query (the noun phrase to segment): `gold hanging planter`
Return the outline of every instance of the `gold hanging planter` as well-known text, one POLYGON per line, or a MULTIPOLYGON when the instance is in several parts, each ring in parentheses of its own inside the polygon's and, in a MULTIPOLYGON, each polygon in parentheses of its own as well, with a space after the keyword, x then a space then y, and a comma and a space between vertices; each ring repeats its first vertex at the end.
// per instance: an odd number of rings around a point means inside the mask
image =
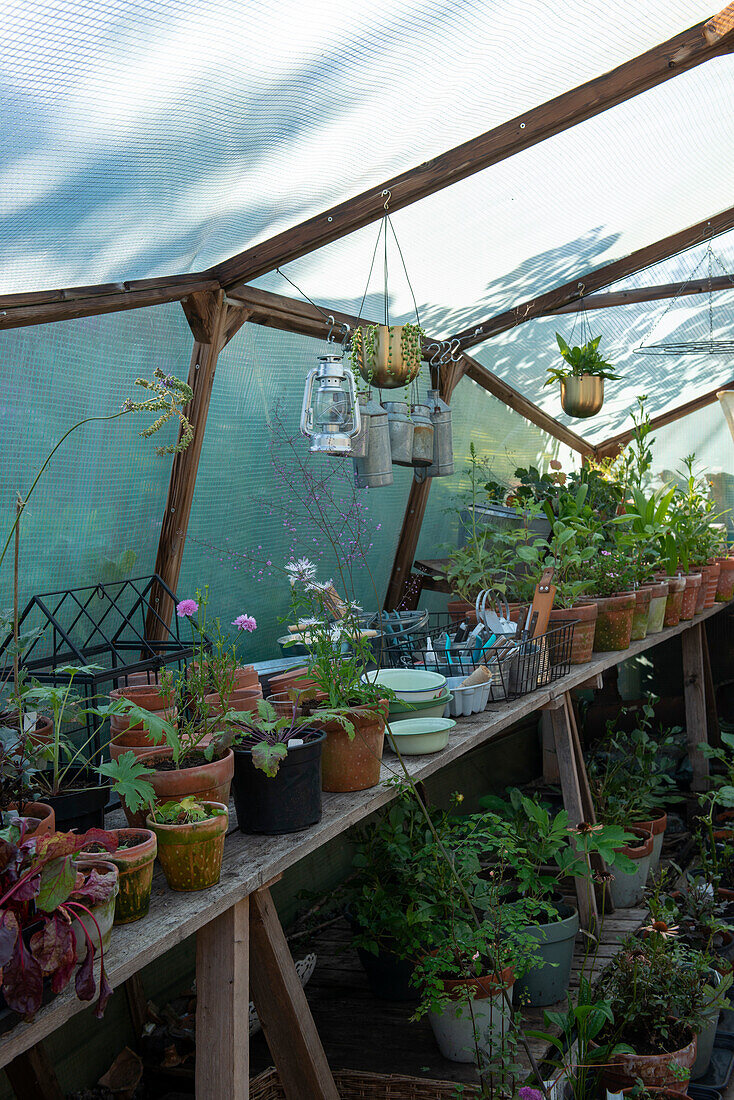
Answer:
POLYGON ((588 418, 598 413, 602 409, 604 398, 604 378, 591 374, 583 374, 579 376, 570 375, 560 379, 561 392, 561 404, 564 412, 570 416, 577 418, 588 418))
POLYGON ((380 324, 357 328, 352 339, 352 361, 361 376, 369 385, 382 389, 397 389, 410 384, 418 375, 421 363, 421 331, 419 326, 410 324, 389 326, 380 324))

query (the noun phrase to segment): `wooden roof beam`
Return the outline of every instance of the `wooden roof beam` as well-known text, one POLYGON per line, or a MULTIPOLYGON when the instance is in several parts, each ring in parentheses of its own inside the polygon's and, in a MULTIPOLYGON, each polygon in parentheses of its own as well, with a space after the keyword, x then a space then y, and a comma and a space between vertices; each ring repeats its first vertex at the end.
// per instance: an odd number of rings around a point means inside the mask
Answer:
POLYGON ((595 116, 712 58, 734 50, 734 30, 728 25, 734 8, 731 4, 721 12, 611 70, 452 149, 369 190, 249 248, 210 269, 227 290, 254 279, 380 219, 384 213, 384 192, 390 191, 390 210, 394 212, 595 116))
POLYGON ((734 277, 725 275, 704 279, 699 279, 682 282, 627 289, 615 292, 594 294, 548 311, 545 315, 557 315, 578 312, 583 309, 587 311, 611 308, 637 303, 652 302, 660 300, 734 289, 734 277))
MULTIPOLYGON (((652 417, 650 423, 653 430, 663 427, 716 402, 718 391, 734 388, 734 378, 729 381, 718 384, 715 388, 700 395, 681 405, 652 417)), ((596 450, 598 459, 613 457, 634 437, 634 429, 621 432, 597 445, 596 450)))
POLYGON ((462 351, 535 318, 557 313, 559 308, 574 303, 579 304, 583 295, 584 305, 588 300, 586 295, 666 259, 708 239, 734 228, 734 206, 707 219, 633 252, 627 256, 579 276, 568 282, 552 289, 453 335, 450 339, 459 340, 462 351))

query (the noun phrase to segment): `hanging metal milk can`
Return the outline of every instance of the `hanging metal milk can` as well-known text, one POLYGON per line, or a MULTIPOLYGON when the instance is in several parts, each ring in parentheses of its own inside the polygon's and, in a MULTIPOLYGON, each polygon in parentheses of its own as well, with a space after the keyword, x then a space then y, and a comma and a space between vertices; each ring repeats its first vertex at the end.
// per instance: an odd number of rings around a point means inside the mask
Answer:
POLYGON ((430 415, 434 430, 433 439, 433 456, 432 463, 425 471, 427 477, 443 477, 452 475, 454 471, 454 465, 452 431, 452 415, 450 406, 439 396, 438 390, 428 390, 427 395, 427 404, 430 410, 430 415))
POLYGON ((393 465, 412 466, 414 425, 408 413, 409 407, 406 401, 384 401, 383 406, 388 416, 390 446, 393 465))
POLYGON ((354 463, 355 483, 358 488, 389 486, 393 483, 393 477, 388 418, 388 414, 378 402, 372 399, 371 391, 367 392, 364 405, 360 402, 360 413, 368 420, 369 430, 365 457, 356 457, 354 463))
POLYGON ((431 420, 429 407, 424 404, 413 404, 410 409, 410 415, 414 426, 412 450, 412 467, 424 468, 429 467, 433 460, 434 436, 434 428, 431 420))

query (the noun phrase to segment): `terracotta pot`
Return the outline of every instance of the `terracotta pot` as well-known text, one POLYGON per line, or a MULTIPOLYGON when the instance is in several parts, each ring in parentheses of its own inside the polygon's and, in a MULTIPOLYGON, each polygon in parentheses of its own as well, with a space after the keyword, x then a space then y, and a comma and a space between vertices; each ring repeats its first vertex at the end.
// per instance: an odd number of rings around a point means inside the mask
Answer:
MULTIPOLYGON (((153 684, 144 683, 124 686, 110 691, 110 701, 122 698, 128 699, 140 707, 167 721, 175 722, 177 711, 172 699, 172 692, 164 696, 159 688, 153 684)), ((129 716, 112 714, 110 718, 111 743, 127 746, 131 748, 154 747, 154 743, 151 738, 142 721, 131 725, 129 716)))
POLYGON ((139 920, 148 913, 153 877, 154 862, 157 852, 157 841, 155 833, 148 829, 119 828, 108 830, 117 836, 119 843, 127 842, 131 846, 117 849, 114 853, 100 852, 81 852, 82 857, 91 862, 111 862, 119 869, 119 891, 115 902, 114 924, 126 924, 139 920))
POLYGON ((667 581, 657 581, 649 586, 652 588, 650 606, 648 616, 648 622, 647 633, 650 634, 661 632, 663 628, 668 593, 669 591, 667 581))
POLYGON ((585 664, 591 660, 598 610, 596 602, 580 603, 570 609, 552 609, 549 621, 549 629, 575 621, 570 660, 571 665, 585 664))
POLYGON ((131 752, 137 757, 143 757, 152 753, 163 751, 164 745, 163 743, 157 746, 150 743, 142 745, 128 745, 110 741, 109 748, 110 760, 115 761, 122 755, 127 752, 131 752))
POLYGON ((500 971, 500 979, 498 983, 496 975, 483 975, 469 978, 453 979, 443 979, 442 985, 449 996, 453 999, 465 999, 468 989, 474 990, 472 999, 482 999, 494 995, 502 989, 513 985, 515 981, 515 976, 512 968, 508 967, 500 971))
MULTIPOLYGON (((26 834, 27 838, 53 834, 55 830, 55 812, 53 807, 44 802, 22 802, 23 816, 36 819, 38 824, 26 834)), ((17 811, 17 803, 10 803, 7 809, 17 811)))
POLYGON ((679 1095, 685 1095, 691 1070, 695 1062, 697 1045, 697 1039, 694 1034, 689 1043, 678 1051, 656 1055, 643 1055, 622 1053, 614 1055, 609 1065, 605 1067, 601 1074, 601 1085, 613 1092, 620 1092, 623 1088, 635 1085, 639 1079, 644 1086, 663 1088, 679 1095), (671 1066, 678 1067, 689 1072, 681 1079, 672 1071, 671 1066))
POLYGON ((669 589, 666 605, 664 621, 664 627, 670 627, 677 626, 680 621, 684 593, 686 586, 686 577, 680 576, 666 578, 669 589))
POLYGON ((656 871, 659 864, 664 835, 667 825, 667 814, 665 813, 653 820, 634 822, 635 827, 651 833, 653 842, 650 867, 650 873, 656 871))
POLYGON ((37 719, 35 729, 27 732, 27 738, 30 745, 34 747, 39 747, 46 746, 52 743, 53 739, 53 723, 51 717, 41 716, 37 719))
POLYGON ((686 586, 683 595, 680 619, 687 621, 693 619, 695 613, 696 605, 703 576, 699 573, 690 573, 686 575, 686 586))
POLYGON ((705 574, 706 582, 706 591, 704 601, 704 609, 712 608, 715 604, 721 567, 719 560, 714 560, 707 563, 707 570, 705 574))
POLYGON ((289 691, 294 688, 300 690, 316 687, 315 680, 308 678, 306 667, 302 667, 272 676, 269 678, 269 688, 270 694, 277 694, 289 691))
POLYGON ((643 640, 647 635, 650 603, 652 596, 652 586, 642 585, 635 592, 636 602, 633 614, 631 636, 631 640, 643 640))
POLYGON ((476 623, 476 609, 474 604, 460 599, 448 601, 447 610, 452 622, 459 622, 464 621, 476 623))
MULTIPOLYGON (((187 796, 194 796, 200 801, 211 801, 228 805, 232 778, 234 773, 234 754, 229 748, 220 758, 188 768, 165 770, 155 770, 156 762, 173 757, 172 749, 166 748, 145 754, 141 758, 151 770, 146 778, 154 788, 157 804, 173 801, 178 801, 187 796)), ((141 827, 145 821, 145 809, 133 814, 123 800, 122 805, 130 827, 141 827)))
POLYGON ((314 720, 314 728, 322 728, 328 734, 322 751, 322 789, 327 792, 348 792, 369 789, 380 782, 380 768, 383 750, 385 725, 388 711, 387 700, 374 705, 353 708, 344 711, 345 716, 355 727, 354 738, 350 740, 347 732, 334 722, 320 723, 314 720))
POLYGON ((158 857, 170 888, 176 891, 196 891, 209 888, 219 881, 225 838, 228 826, 228 812, 226 806, 216 801, 206 800, 204 805, 224 811, 202 821, 184 825, 173 825, 159 824, 148 817, 145 825, 156 834, 158 842, 158 857))
MULTIPOLYGON (((228 698, 229 708, 244 713, 257 713, 257 701, 263 697, 262 689, 258 684, 258 688, 249 688, 235 689, 228 698)), ((205 702, 208 708, 207 717, 216 717, 223 713, 219 693, 213 693, 205 697, 205 702)))
POLYGON ((727 602, 734 598, 734 557, 719 557, 720 572, 717 584, 716 597, 716 602, 727 602))
POLYGON ((701 572, 702 576, 702 582, 698 592, 695 613, 699 614, 703 611, 707 592, 707 578, 708 564, 697 565, 693 567, 695 571, 701 572))
POLYGON ((626 649, 630 646, 633 614, 637 603, 634 592, 608 597, 594 597, 598 610, 593 648, 595 652, 606 652, 626 649))

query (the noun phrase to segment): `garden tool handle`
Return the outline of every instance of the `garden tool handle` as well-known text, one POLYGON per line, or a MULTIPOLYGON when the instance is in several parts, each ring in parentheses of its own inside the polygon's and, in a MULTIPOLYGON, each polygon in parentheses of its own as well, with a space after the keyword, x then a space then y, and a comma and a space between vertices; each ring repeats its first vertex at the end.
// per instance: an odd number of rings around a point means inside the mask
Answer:
POLYGON ((544 570, 536 587, 533 600, 528 619, 528 625, 527 636, 531 639, 546 633, 557 588, 551 584, 554 572, 553 567, 544 570))

